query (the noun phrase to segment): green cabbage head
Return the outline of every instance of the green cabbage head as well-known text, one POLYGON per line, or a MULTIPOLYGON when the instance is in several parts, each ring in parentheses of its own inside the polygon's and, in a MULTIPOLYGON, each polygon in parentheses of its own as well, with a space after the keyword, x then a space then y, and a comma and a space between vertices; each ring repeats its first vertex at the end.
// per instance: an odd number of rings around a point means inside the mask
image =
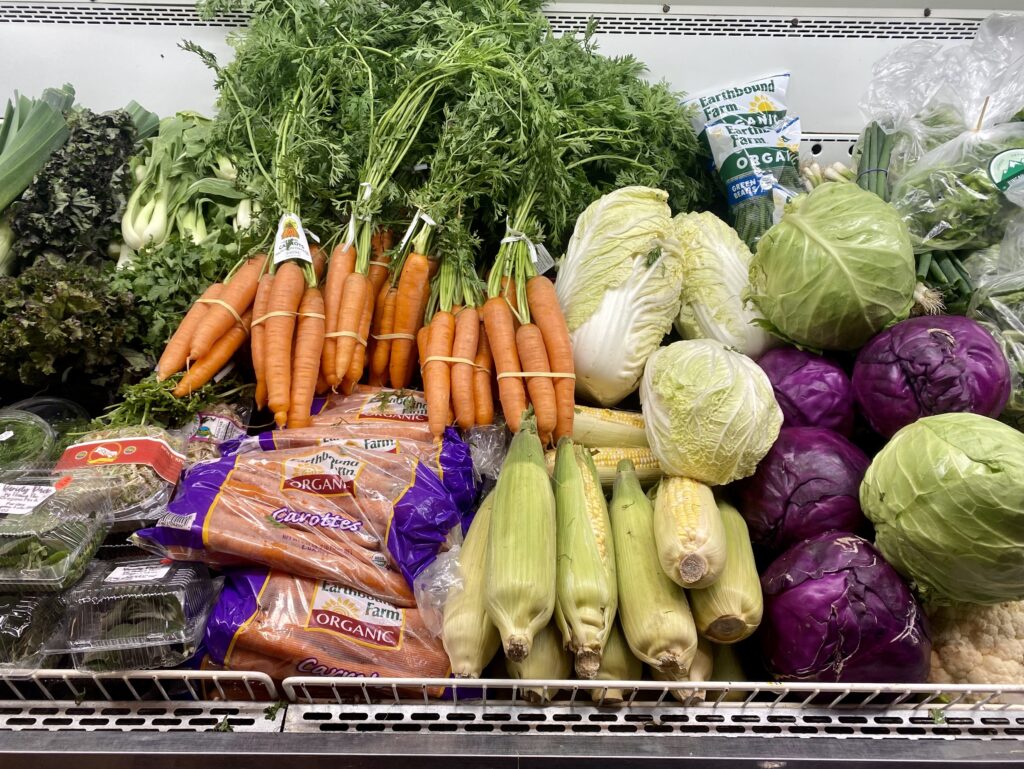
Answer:
POLYGON ((648 359, 640 389, 640 394, 647 437, 653 451, 666 473, 693 479, 709 485, 722 485, 751 475, 777 438, 783 418, 768 377, 753 360, 715 340, 703 339, 677 342, 659 349, 648 359))
POLYGON ((828 182, 790 202, 780 222, 764 233, 750 266, 751 296, 768 322, 780 334, 800 346, 821 350, 857 350, 879 331, 908 317, 913 302, 916 280, 913 250, 907 227, 894 208, 874 194, 849 183, 828 182))
POLYGON ((921 419, 897 432, 869 466, 860 490, 861 507, 876 528, 876 543, 884 558, 912 582, 924 600, 939 603, 962 602, 982 604, 1024 600, 1024 434, 991 418, 969 413, 951 413, 921 419))

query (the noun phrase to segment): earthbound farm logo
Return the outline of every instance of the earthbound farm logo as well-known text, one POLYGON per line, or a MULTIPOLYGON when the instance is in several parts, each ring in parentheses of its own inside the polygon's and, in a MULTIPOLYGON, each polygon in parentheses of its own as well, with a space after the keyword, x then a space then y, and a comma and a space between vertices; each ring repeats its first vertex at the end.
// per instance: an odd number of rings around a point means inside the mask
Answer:
POLYGON ((281 490, 294 490, 321 496, 351 495, 355 489, 355 482, 364 465, 360 460, 339 454, 329 449, 324 449, 309 456, 288 460, 285 464, 281 490))
POLYGON ((307 623, 307 627, 335 633, 363 645, 386 649, 397 649, 401 647, 405 616, 404 610, 343 586, 322 581, 318 586, 307 623))
POLYGON ((398 440, 389 438, 351 438, 347 437, 331 438, 322 438, 320 444, 325 446, 330 445, 352 447, 368 451, 387 453, 398 453, 398 440))

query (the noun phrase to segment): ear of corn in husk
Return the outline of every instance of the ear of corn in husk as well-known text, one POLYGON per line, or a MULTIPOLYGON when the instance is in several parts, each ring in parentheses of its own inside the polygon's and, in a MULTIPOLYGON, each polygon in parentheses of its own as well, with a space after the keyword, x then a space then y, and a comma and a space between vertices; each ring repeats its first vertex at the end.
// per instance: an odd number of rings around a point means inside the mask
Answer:
MULTIPOLYGON (((603 489, 610 489, 615 481, 618 463, 624 459, 629 459, 633 464, 640 483, 645 486, 658 482, 664 476, 661 467, 650 448, 632 447, 587 447, 597 471, 603 489)), ((545 462, 549 472, 553 474, 557 456, 557 450, 548 450, 545 454, 545 462)))
MULTIPOLYGON (((522 680, 569 680, 572 669, 572 658, 563 645, 561 632, 553 624, 549 624, 536 633, 533 642, 533 647, 528 657, 518 663, 506 658, 506 667, 511 678, 522 680)), ((561 689, 553 687, 527 687, 522 690, 524 698, 535 704, 552 700, 561 689)))
POLYGON ((727 551, 724 527, 713 493, 708 486, 686 478, 665 476, 660 482, 654 506, 654 524, 659 560, 666 574, 675 582, 685 588, 700 588, 709 586, 719 578, 725 566, 727 551))
POLYGON ((501 644, 499 633, 486 611, 485 598, 487 542, 494 499, 493 491, 481 504, 473 520, 458 557, 458 572, 462 583, 452 586, 445 601, 443 615, 443 644, 451 662, 453 677, 479 678, 501 644))
POLYGON ((610 509, 611 524, 614 542, 619 600, 619 618, 627 642, 636 657, 662 672, 678 676, 686 674, 697 651, 697 633, 684 591, 665 574, 658 561, 655 541, 652 504, 644 494, 631 463, 626 459, 620 465, 610 509))
POLYGON ((613 626, 617 605, 614 547, 611 534, 606 501, 589 451, 566 437, 559 441, 554 479, 557 523, 557 599, 555 615, 567 648, 574 654, 577 675, 585 680, 597 675, 605 644, 613 626))
MULTIPOLYGON (((701 682, 712 680, 713 670, 713 645, 706 638, 700 638, 695 656, 688 672, 685 676, 675 677, 672 673, 667 674, 656 669, 652 669, 652 677, 656 680, 666 682, 701 682)), ((692 705, 703 701, 706 697, 706 689, 672 689, 671 693, 674 698, 685 705, 692 705)))
POLYGON ((763 600, 760 582, 746 523, 738 511, 728 503, 719 503, 718 507, 723 522, 727 547, 726 563, 720 577, 707 588, 691 590, 689 594, 690 603, 698 632, 715 643, 724 644, 736 643, 750 636, 760 624, 763 611, 763 600))
MULTIPOLYGON (((619 623, 616 622, 607 640, 601 662, 595 680, 600 681, 637 681, 641 679, 643 665, 634 655, 628 645, 619 623)), ((613 705, 625 701, 626 694, 623 689, 598 687, 590 690, 591 700, 600 705, 613 705)))
POLYGON ((485 601, 489 616, 498 629, 506 655, 511 660, 518 662, 529 656, 534 635, 549 623, 555 607, 556 554, 555 498, 544 462, 543 449, 537 433, 535 417, 529 416, 523 419, 519 431, 512 441, 496 485, 487 546, 485 601))
POLYGON ((573 426, 573 440, 584 446, 596 447, 649 448, 643 417, 640 413, 576 405, 573 426))

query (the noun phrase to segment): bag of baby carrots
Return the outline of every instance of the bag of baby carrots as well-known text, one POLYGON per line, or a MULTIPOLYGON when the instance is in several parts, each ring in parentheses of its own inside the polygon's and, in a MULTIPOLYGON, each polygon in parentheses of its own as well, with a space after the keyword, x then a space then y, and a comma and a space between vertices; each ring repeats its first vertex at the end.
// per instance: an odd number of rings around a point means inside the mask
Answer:
POLYGON ((221 454, 225 456, 257 451, 270 451, 332 445, 349 446, 376 452, 410 454, 428 466, 439 478, 461 511, 468 512, 475 501, 477 489, 470 446, 458 436, 456 429, 448 428, 440 442, 418 440, 395 436, 374 423, 342 422, 337 424, 265 432, 255 436, 242 436, 221 445, 221 454))
POLYGON ((294 574, 330 579, 394 604, 407 606, 414 603, 410 583, 434 558, 450 531, 460 523, 460 513, 451 496, 427 465, 411 454, 388 454, 339 444, 243 454, 196 466, 182 482, 165 515, 153 527, 137 532, 133 539, 141 547, 172 558, 206 561, 209 554, 234 556, 294 574))
POLYGON ((227 669, 260 671, 278 680, 297 675, 391 678, 400 677, 446 678, 451 668, 440 639, 429 631, 416 608, 401 608, 334 582, 287 575, 283 573, 253 568, 229 572, 226 583, 207 625, 205 643, 211 661, 227 669))
POLYGON ((311 419, 314 426, 349 424, 372 427, 381 435, 412 440, 433 441, 429 424, 425 396, 419 391, 358 385, 349 396, 336 392, 314 400, 311 419))

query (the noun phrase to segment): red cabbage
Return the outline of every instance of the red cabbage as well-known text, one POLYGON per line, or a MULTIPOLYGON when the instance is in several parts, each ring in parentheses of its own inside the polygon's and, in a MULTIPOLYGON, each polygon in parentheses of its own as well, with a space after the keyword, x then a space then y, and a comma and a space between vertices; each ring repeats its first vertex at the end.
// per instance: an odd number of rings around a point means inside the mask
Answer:
POLYGON ((793 544, 827 531, 862 532, 868 527, 859 505, 859 487, 870 462, 867 456, 847 439, 831 430, 813 427, 782 428, 778 438, 751 478, 740 484, 741 512, 748 523, 752 542, 776 553, 793 544))
POLYGON ((853 390, 857 403, 871 427, 885 438, 893 436, 898 430, 922 417, 953 412, 969 412, 995 418, 1001 414, 1009 399, 1011 387, 1010 369, 1006 357, 993 337, 977 321, 961 316, 915 317, 897 324, 874 337, 859 353, 853 373, 853 390))
POLYGON ((758 364, 766 373, 774 388, 776 399, 784 415, 783 427, 827 427, 847 436, 851 433, 854 419, 852 390, 849 378, 839 366, 820 356, 792 348, 781 348, 768 352, 758 359, 758 364))
POLYGON ((854 535, 830 532, 793 546, 768 567, 761 579, 764 596, 764 616, 759 633, 767 668, 778 679, 830 682, 924 682, 929 674, 931 643, 924 613, 901 578, 868 541, 854 535))

